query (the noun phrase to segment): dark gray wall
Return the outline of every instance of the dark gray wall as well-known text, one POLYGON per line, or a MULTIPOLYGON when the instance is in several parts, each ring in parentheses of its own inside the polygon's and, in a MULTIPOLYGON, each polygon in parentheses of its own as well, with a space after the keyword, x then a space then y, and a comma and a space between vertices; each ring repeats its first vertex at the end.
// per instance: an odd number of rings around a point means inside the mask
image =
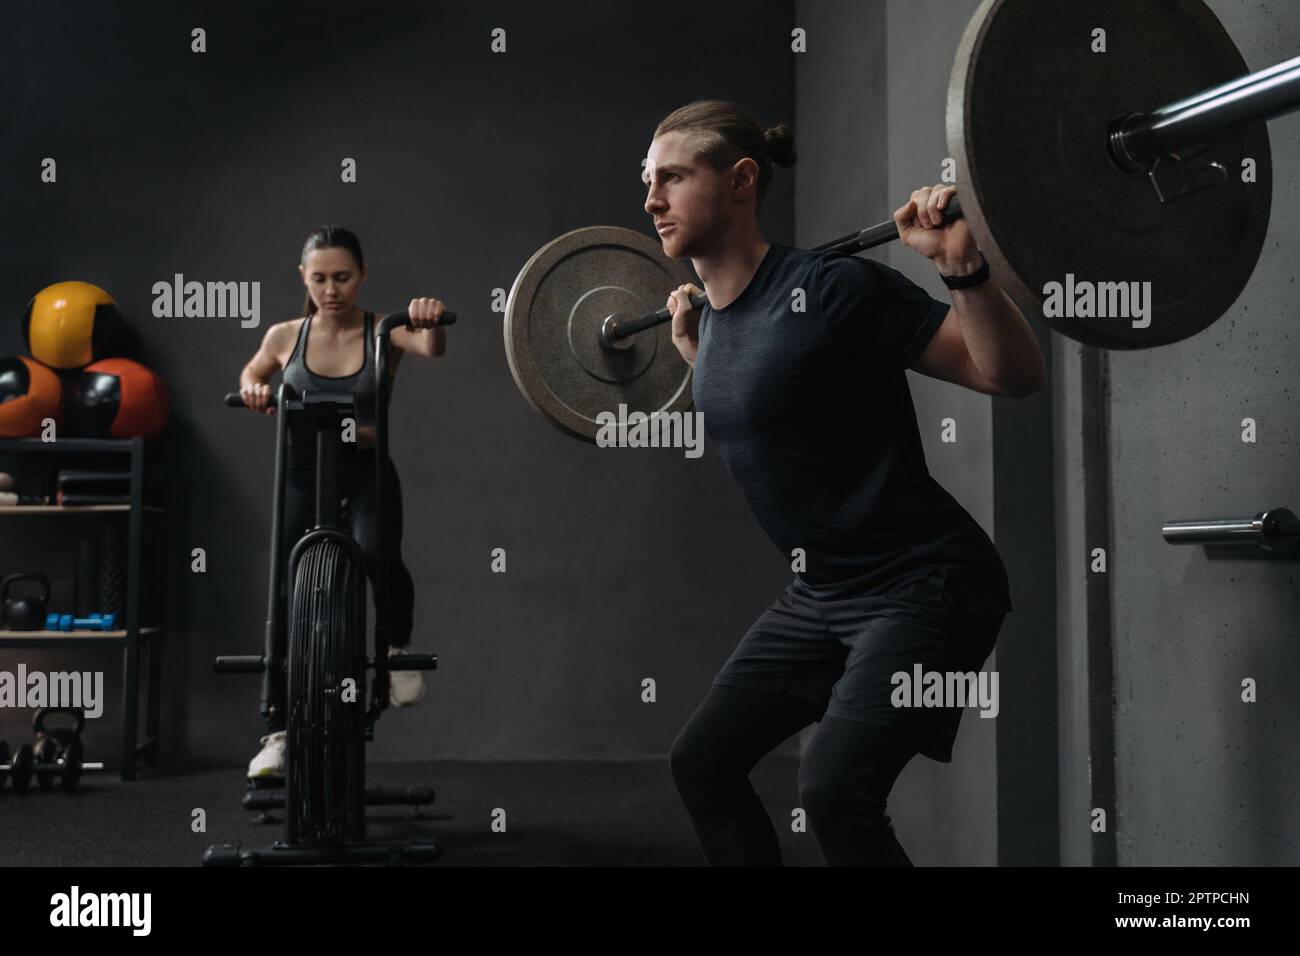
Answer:
MULTIPOLYGON (((1085 613, 1089 550, 1107 547, 1114 665, 1116 805, 1107 810, 1120 865, 1294 865, 1299 862, 1300 771, 1294 742, 1300 735, 1300 658, 1296 653, 1297 571, 1294 562, 1209 557, 1201 547, 1173 547, 1159 533, 1165 521, 1250 516, 1272 507, 1296 508, 1296 368, 1300 343, 1295 333, 1300 159, 1300 115, 1269 123, 1274 174, 1272 218, 1262 257, 1244 294, 1214 327, 1163 350, 1108 354, 1110 434, 1108 460, 1114 512, 1103 541, 1083 536, 1080 447, 1076 431, 1062 431, 1057 485, 1063 511, 1059 544, 1063 675, 1062 726, 1086 743, 1087 680, 1085 645, 1098 624, 1085 613), (1242 680, 1258 682, 1258 703, 1242 703, 1242 680), (1242 443, 1243 419, 1257 421, 1258 441, 1242 443)), ((1300 10, 1292 3, 1209 2, 1254 71, 1293 57, 1300 51, 1300 10)), ((1088 748, 1063 749, 1062 842, 1064 862, 1087 863, 1095 841, 1089 831, 1088 748)), ((1055 389, 1067 403, 1060 415, 1077 421, 1081 349, 1058 339, 1062 372, 1055 389)))
MULTIPOLYGON (((172 393, 167 532, 162 558, 170 600, 166 619, 163 723, 165 760, 246 760, 256 748, 258 679, 212 674, 214 653, 257 651, 264 626, 272 423, 220 405, 269 323, 299 315, 303 294, 295 267, 304 233, 317 222, 344 222, 361 235, 372 272, 361 303, 375 310, 401 309, 413 295, 437 295, 461 313, 445 360, 403 363, 394 397, 392 453, 404 483, 407 561, 417 582, 415 648, 441 655, 424 704, 386 717, 373 751, 379 756, 571 757, 664 753, 736 641, 790 577, 787 565, 762 535, 710 449, 700 461, 666 450, 601 450, 564 438, 528 408, 509 375, 492 298, 541 244, 569 229, 606 222, 647 231, 638 169, 657 119, 683 102, 708 95, 741 100, 768 122, 794 115, 789 3, 728 2, 654 9, 589 1, 554 6, 519 3, 323 3, 302 7, 175 4, 144 10, 47 4, 15 10, 1 40, 10 108, 0 129, 5 180, 0 287, 10 321, 0 333, 0 354, 22 351, 16 320, 29 297, 50 282, 77 277, 103 286, 116 297, 172 393), (235 319, 153 319, 151 284, 179 272, 192 279, 262 282, 263 327, 243 330, 235 319), (359 184, 338 182, 343 157, 358 159, 359 184), (58 159, 58 185, 39 183, 39 162, 58 159), (208 573, 189 573, 190 548, 206 548, 208 573), (489 573, 490 552, 507 548, 508 574, 489 573), (658 680, 658 704, 640 703, 642 678, 658 680), (189 53, 194 26, 208 30, 208 53, 189 53), (493 27, 508 30, 508 53, 488 51, 493 27)), ((56 597, 71 601, 71 530, 4 523, 0 570, 45 569, 56 576, 56 597)), ((102 668, 114 689, 121 669, 115 655, 0 651, 0 667, 102 668)), ((764 210, 771 235, 793 236, 792 183, 779 178, 764 210)), ((91 753, 116 753, 116 689, 107 715, 88 734, 91 753)), ((0 736, 22 738, 28 714, 0 713, 0 736)))
MULTIPOLYGON (((807 32, 808 51, 796 57, 797 128, 796 201, 796 235, 799 246, 809 248, 861 228, 868 222, 883 218, 889 199, 888 164, 887 68, 885 3, 874 0, 864 3, 803 1, 796 5, 795 22, 807 32)), ((863 255, 883 260, 886 251, 877 249, 863 255)))

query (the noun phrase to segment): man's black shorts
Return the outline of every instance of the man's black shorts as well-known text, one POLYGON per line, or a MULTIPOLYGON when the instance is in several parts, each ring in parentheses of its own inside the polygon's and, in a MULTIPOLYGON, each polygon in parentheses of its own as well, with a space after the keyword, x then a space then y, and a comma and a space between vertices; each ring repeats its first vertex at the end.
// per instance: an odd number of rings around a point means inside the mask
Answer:
POLYGON ((891 700, 896 685, 892 676, 900 672, 913 676, 918 662, 923 673, 978 672, 993 649, 1004 615, 972 614, 956 596, 949 568, 935 567, 907 577, 885 593, 828 597, 794 583, 756 620, 712 682, 716 684, 794 695, 811 701, 831 716, 892 727, 913 736, 917 751, 939 762, 948 762, 964 707, 896 707, 891 700))

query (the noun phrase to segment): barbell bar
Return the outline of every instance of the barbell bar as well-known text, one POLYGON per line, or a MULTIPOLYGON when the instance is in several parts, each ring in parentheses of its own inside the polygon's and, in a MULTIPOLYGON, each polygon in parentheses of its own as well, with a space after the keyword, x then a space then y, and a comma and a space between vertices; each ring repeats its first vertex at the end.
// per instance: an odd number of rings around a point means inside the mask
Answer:
MULTIPOLYGON (((896 222, 890 219, 815 247, 815 251, 833 251, 849 255, 885 244, 899 238, 896 222)), ((670 321, 672 317, 671 311, 666 307, 637 318, 620 322, 617 313, 609 315, 602 321, 599 334, 602 347, 619 348, 619 342, 639 332, 670 321)), ((954 196, 943 210, 943 222, 947 224, 961 217, 960 201, 954 196)), ((703 292, 691 294, 690 299, 692 308, 698 310, 707 303, 707 297, 703 292)))
POLYGON ((1194 153, 1224 136, 1237 136, 1254 123, 1267 121, 1300 109, 1300 60, 1300 56, 1214 87, 1147 113, 1135 113, 1117 119, 1107 143, 1112 159, 1124 170, 1138 174, 1145 173, 1162 158, 1194 153))

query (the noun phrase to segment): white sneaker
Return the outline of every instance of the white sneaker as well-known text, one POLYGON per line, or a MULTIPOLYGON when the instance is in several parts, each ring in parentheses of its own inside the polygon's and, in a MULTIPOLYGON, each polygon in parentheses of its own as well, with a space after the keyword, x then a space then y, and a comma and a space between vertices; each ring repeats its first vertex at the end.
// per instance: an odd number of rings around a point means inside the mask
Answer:
POLYGON ((260 738, 263 748, 249 764, 247 775, 249 779, 268 778, 283 778, 285 774, 285 757, 286 731, 279 731, 260 738))
MULTIPOLYGON (((425 697, 426 687, 422 671, 410 671, 394 670, 389 672, 390 684, 390 704, 394 707, 411 706, 420 702, 425 697)), ((409 647, 389 647, 389 657, 409 653, 409 647)))

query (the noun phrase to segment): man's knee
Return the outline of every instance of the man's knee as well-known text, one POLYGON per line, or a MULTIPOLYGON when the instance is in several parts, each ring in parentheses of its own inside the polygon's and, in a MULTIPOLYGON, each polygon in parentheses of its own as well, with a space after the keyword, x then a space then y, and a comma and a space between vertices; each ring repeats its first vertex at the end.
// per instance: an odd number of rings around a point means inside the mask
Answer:
POLYGON ((800 763, 798 785, 801 806, 814 826, 820 820, 833 820, 851 817, 865 824, 888 826, 886 799, 875 792, 884 788, 884 781, 874 780, 869 766, 849 765, 843 760, 836 760, 817 750, 814 742, 800 763))
POLYGON ((725 790, 734 783, 715 744, 710 741, 707 730, 694 721, 690 721, 679 733, 670 750, 669 760, 673 781, 680 795, 688 801, 693 797, 707 797, 725 790))
POLYGON ((669 760, 672 777, 679 791, 682 791, 701 775, 704 764, 699 755, 689 723, 679 732, 670 749, 669 760))
POLYGON ((887 802, 861 792, 854 792, 850 781, 838 782, 832 777, 806 779, 801 775, 799 786, 800 805, 813 829, 818 829, 826 822, 843 820, 850 817, 859 823, 887 830, 889 826, 889 819, 886 813, 887 802))

